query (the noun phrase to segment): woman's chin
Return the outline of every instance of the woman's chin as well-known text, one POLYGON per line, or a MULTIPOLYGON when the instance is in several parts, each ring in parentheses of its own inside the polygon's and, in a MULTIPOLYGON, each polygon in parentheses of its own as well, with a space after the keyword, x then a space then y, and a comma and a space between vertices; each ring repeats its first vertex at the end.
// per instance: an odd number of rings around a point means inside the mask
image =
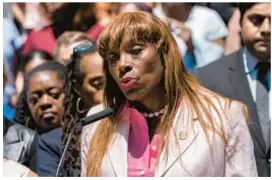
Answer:
POLYGON ((141 101, 142 97, 137 94, 133 93, 128 94, 127 92, 126 94, 124 94, 126 98, 130 101, 141 101))

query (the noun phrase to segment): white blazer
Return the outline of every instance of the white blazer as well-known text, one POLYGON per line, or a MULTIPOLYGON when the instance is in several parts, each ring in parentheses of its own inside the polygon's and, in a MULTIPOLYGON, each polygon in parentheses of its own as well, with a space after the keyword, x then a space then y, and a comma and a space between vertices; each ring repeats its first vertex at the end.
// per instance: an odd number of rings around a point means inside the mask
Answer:
MULTIPOLYGON (((169 136, 169 143, 168 145, 169 153, 167 154, 168 160, 165 159, 166 152, 162 151, 154 176, 170 176, 175 177, 192 176, 196 177, 245 176, 257 176, 257 171, 254 153, 254 147, 243 112, 243 108, 241 104, 235 101, 231 103, 230 108, 224 109, 228 116, 222 119, 224 129, 228 139, 226 146, 217 134, 212 138, 210 147, 206 136, 197 118, 196 113, 191 111, 185 101, 182 101, 175 117, 173 126, 169 136)), ((118 126, 118 132, 115 133, 112 144, 109 148, 102 162, 102 176, 117 176, 126 177, 128 169, 127 160, 129 128, 129 121, 123 121, 118 126)), ((82 176, 86 176, 88 148, 93 134, 100 121, 83 128, 81 143, 82 176)), ((216 103, 216 107, 224 106, 227 101, 219 96, 219 100, 211 99, 216 103)), ((219 117, 215 115, 215 110, 210 110, 216 122, 219 122, 219 117)))

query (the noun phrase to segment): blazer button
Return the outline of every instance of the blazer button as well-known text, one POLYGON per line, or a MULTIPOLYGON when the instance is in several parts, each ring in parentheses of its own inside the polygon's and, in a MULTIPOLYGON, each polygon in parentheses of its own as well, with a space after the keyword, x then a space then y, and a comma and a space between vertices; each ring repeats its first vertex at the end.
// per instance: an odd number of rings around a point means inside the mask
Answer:
POLYGON ((185 140, 187 137, 187 133, 182 131, 179 133, 179 139, 181 140, 185 140))
POLYGON ((142 176, 146 173, 144 172, 146 171, 142 170, 138 173, 142 176))

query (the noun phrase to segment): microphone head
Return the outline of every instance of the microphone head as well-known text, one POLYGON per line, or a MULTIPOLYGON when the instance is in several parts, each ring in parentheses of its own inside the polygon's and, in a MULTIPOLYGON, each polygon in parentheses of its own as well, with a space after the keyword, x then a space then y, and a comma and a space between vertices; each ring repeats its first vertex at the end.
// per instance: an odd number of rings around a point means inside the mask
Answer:
POLYGON ((96 106, 92 108, 91 108, 87 115, 87 117, 83 118, 80 120, 81 126, 84 126, 97 121, 109 116, 113 114, 113 112, 114 112, 112 108, 107 107, 106 109, 104 106, 104 104, 101 104, 96 106))
POLYGON ((99 112, 105 109, 106 108, 104 104, 105 103, 101 103, 101 104, 96 105, 90 108, 86 116, 87 117, 99 112))

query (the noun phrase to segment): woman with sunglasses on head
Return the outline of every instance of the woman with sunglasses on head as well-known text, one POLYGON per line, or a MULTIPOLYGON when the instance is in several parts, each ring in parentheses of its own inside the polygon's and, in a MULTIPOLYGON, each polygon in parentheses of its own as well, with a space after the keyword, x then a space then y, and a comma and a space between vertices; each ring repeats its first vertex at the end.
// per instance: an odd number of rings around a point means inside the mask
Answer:
MULTIPOLYGON (((103 90, 104 84, 103 63, 103 59, 99 54, 96 48, 96 41, 89 41, 89 42, 81 44, 74 48, 74 50, 71 63, 67 66, 72 82, 72 91, 70 97, 70 103, 74 103, 66 111, 66 113, 72 115, 73 120, 71 121, 68 119, 64 118, 62 124, 63 132, 62 139, 63 143, 66 143, 70 132, 77 122, 78 123, 81 118, 85 117, 92 107, 101 104, 103 101, 103 90)), ((80 150, 80 139, 81 129, 72 135, 70 145, 67 150, 67 155, 64 162, 64 169, 69 171, 69 169, 76 169, 80 171, 81 167, 80 150), (75 159, 75 154, 79 156, 75 159)), ((78 176, 81 174, 77 174, 78 176)))
POLYGON ((98 50, 104 61, 104 70, 106 81, 104 99, 106 106, 114 108, 114 115, 84 127, 82 131, 81 148, 82 170, 82 176, 256 176, 257 174, 252 140, 247 125, 247 109, 242 103, 225 98, 204 88, 188 73, 182 63, 182 59, 175 41, 166 25, 156 17, 148 13, 140 12, 133 13, 125 13, 118 16, 105 28, 98 40, 98 50))
MULTIPOLYGON (((65 144, 67 143, 68 137, 73 127, 74 128, 81 118, 85 117, 90 108, 98 104, 102 103, 102 96, 104 81, 103 68, 103 60, 97 52, 95 42, 90 40, 89 42, 83 43, 75 47, 72 57, 72 61, 67 66, 70 81, 71 79, 70 93, 67 97, 66 103, 64 104, 65 112, 62 120, 61 127, 42 135, 39 141, 37 151, 40 157, 46 156, 47 158, 38 158, 37 165, 38 166, 37 171, 40 176, 55 176, 58 168, 65 144), (50 139, 54 139, 54 141, 50 141, 50 139), (60 151, 55 150, 60 148, 60 151)), ((71 140, 68 147, 66 156, 64 156, 62 165, 59 170, 58 176, 80 176, 80 136, 81 130, 74 132, 71 137, 71 140)))
POLYGON ((68 70, 72 72, 72 77, 75 87, 78 91, 84 102, 87 106, 87 111, 91 107, 98 104, 102 103, 103 89, 104 82, 103 67, 103 59, 99 54, 97 50, 95 41, 88 41, 90 42, 83 43, 75 47, 72 57, 74 59, 71 64, 68 65, 68 70))

